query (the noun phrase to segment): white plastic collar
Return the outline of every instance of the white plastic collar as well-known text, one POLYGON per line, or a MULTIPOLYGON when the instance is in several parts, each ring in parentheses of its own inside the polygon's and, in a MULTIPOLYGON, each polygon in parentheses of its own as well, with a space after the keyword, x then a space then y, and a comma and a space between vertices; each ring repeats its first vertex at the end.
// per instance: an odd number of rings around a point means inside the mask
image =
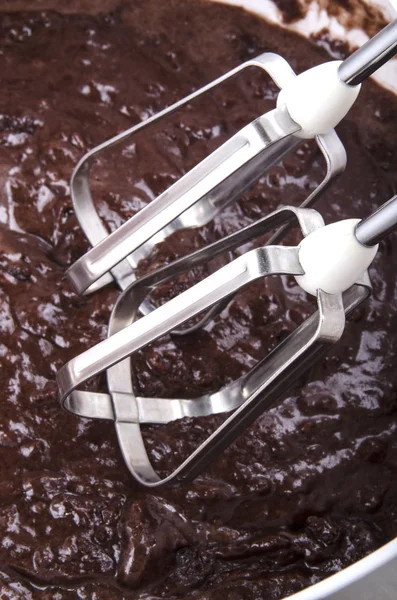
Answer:
POLYGON ((301 126, 301 131, 294 135, 307 139, 313 138, 317 135, 326 133, 332 129, 342 120, 356 100, 361 87, 361 85, 351 87, 339 79, 338 70, 341 61, 331 61, 317 66, 302 73, 292 80, 280 91, 277 102, 278 106, 285 105, 292 119, 301 126))
POLYGON ((361 277, 372 262, 378 250, 378 245, 370 248, 362 245, 355 237, 354 231, 359 219, 350 219, 337 222, 318 229, 303 239, 299 247, 299 259, 305 274, 296 278, 296 282, 307 292, 316 296, 318 288, 330 294, 341 293, 349 288, 361 277))

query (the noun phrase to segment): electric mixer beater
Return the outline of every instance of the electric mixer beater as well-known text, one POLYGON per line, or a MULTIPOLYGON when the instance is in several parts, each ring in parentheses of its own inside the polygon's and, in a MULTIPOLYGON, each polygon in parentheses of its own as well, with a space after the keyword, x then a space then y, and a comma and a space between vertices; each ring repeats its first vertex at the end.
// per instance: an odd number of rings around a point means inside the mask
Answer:
POLYGON ((123 291, 111 316, 108 338, 69 362, 59 372, 57 377, 64 408, 78 415, 114 419, 122 452, 132 474, 144 485, 153 486, 192 479, 228 445, 302 373, 343 335, 345 316, 370 294, 370 286, 366 271, 375 256, 378 244, 397 224, 397 197, 363 221, 350 220, 326 226, 318 212, 308 208, 345 165, 345 151, 332 128, 343 118, 357 97, 362 81, 397 52, 397 20, 344 61, 326 63, 296 76, 284 60, 273 54, 261 55, 154 117, 94 149, 79 162, 72 179, 72 192, 76 213, 91 242, 96 245, 69 269, 69 276, 78 292, 92 291, 115 279, 123 291), (274 273, 294 275, 303 289, 317 296, 318 310, 247 374, 220 391, 191 400, 136 398, 131 380, 129 355, 206 310, 208 318, 248 282, 274 273), (247 66, 259 66, 267 71, 281 88, 276 108, 247 126, 116 231, 108 235, 96 212, 89 192, 89 168, 97 154, 121 142, 152 122, 177 109, 247 66), (176 230, 206 223, 228 203, 237 198, 269 169, 306 139, 315 138, 327 161, 327 176, 300 208, 284 207, 237 232, 144 277, 136 279, 135 270, 138 261, 149 253, 154 245, 176 230), (165 423, 184 416, 197 416, 234 411, 216 431, 175 471, 163 479, 154 471, 144 446, 140 423, 165 423), (232 250, 263 234, 275 231, 267 245, 247 252, 156 310, 147 300, 148 293, 158 285, 227 250, 232 250), (102 371, 107 371, 109 395, 77 390, 81 384, 102 371), (304 238, 298 247, 274 246, 294 220, 298 221, 304 238), (138 310, 147 315, 136 321, 138 310))

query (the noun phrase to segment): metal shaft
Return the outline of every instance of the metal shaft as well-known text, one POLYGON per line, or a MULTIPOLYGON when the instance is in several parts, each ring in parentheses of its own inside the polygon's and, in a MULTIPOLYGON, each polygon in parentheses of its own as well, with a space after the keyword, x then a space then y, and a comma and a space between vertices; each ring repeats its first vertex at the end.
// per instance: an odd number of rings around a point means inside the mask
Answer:
POLYGON ((350 86, 355 86, 359 84, 373 73, 397 53, 397 19, 395 19, 355 52, 341 63, 338 70, 339 78, 344 82, 350 86))
POLYGON ((383 205, 371 215, 361 221, 357 224, 355 234, 358 241, 362 244, 369 247, 375 246, 377 244, 393 231, 397 229, 397 195, 396 195, 383 205))

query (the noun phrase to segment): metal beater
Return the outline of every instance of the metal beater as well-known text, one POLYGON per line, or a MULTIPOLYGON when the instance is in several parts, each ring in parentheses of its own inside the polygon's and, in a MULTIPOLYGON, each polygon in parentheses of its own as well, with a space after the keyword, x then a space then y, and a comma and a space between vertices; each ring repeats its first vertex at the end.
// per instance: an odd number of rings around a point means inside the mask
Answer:
MULTIPOLYGON (((166 109, 96 147, 85 155, 75 168, 71 181, 71 193, 75 212, 81 226, 93 248, 71 266, 67 274, 78 293, 89 293, 115 280, 121 289, 125 289, 135 278, 135 270, 140 260, 149 254, 155 245, 177 230, 205 225, 226 206, 239 197, 287 154, 294 150, 306 139, 315 139, 325 159, 327 169, 325 178, 301 206, 311 206, 336 176, 344 170, 346 163, 346 153, 333 128, 346 114, 358 95, 361 82, 397 53, 397 19, 344 61, 333 61, 320 65, 297 76, 284 58, 272 53, 265 53, 241 65, 166 109), (110 234, 98 215, 90 193, 90 169, 98 156, 131 139, 134 135, 176 111, 246 69, 253 67, 263 69, 281 90, 276 108, 260 117, 245 127, 114 232, 110 234)), ((140 308, 145 314, 152 308, 147 302, 140 308)))
POLYGON ((321 215, 313 209, 284 207, 241 230, 194 253, 133 282, 120 296, 110 319, 108 338, 70 361, 57 374, 63 408, 79 416, 114 420, 123 455, 129 470, 139 482, 149 487, 179 483, 193 479, 213 460, 259 415, 274 404, 275 400, 308 368, 323 357, 330 347, 340 339, 345 327, 345 317, 368 297, 371 289, 366 270, 376 254, 379 242, 397 227, 397 195, 372 215, 361 221, 352 219, 325 226, 321 215), (130 370, 130 356, 144 346, 175 329, 189 319, 218 302, 230 297, 247 284, 262 277, 277 274, 295 275, 303 288, 317 295, 318 310, 302 324, 247 374, 217 392, 192 399, 141 398, 135 395, 130 370), (161 479, 153 469, 142 438, 141 425, 145 423, 163 424, 182 417, 204 416, 232 411, 229 417, 174 472, 161 479), (290 223, 292 218, 296 221, 305 237, 298 247, 268 245, 247 252, 184 292, 140 319, 136 320, 140 305, 154 287, 225 251, 234 249, 252 239, 290 223), (77 390, 82 383, 106 370, 109 394, 77 390), (317 261, 324 265, 319 271, 317 261))

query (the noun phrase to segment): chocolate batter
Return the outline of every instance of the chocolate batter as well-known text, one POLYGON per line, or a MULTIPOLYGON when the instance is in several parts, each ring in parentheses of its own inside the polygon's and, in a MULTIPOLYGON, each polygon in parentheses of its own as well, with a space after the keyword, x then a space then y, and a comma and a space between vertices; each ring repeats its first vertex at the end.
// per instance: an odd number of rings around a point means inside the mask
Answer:
MULTIPOLYGON (((119 291, 111 286, 90 297, 78 298, 63 277, 66 267, 86 250, 87 244, 73 214, 68 183, 72 169, 84 151, 148 116, 248 58, 270 49, 284 55, 298 72, 346 51, 342 46, 330 46, 325 35, 311 42, 272 26, 236 8, 192 0, 176 1, 136 0, 117 9, 116 2, 92 3, 76 13, 77 2, 68 4, 70 15, 25 3, 26 12, 0 12, 0 210, 1 232, 0 311, 1 408, 0 415, 0 597, 15 600, 125 600, 135 598, 280 599, 349 565, 397 535, 397 307, 395 277, 396 236, 384 243, 372 272, 374 298, 355 313, 338 348, 311 371, 289 395, 262 417, 195 482, 182 488, 148 491, 134 483, 123 463, 111 423, 76 418, 60 411, 54 377, 60 365, 105 337, 109 313, 119 291)), ((187 339, 164 338, 134 357, 134 378, 139 395, 190 396, 217 389, 247 370, 312 310, 312 304, 293 282, 276 278, 247 287, 212 326, 187 339)), ((244 124, 274 105, 276 88, 254 71, 191 107, 160 128, 101 163, 94 173, 94 194, 99 211, 111 229, 118 226, 244 124)), ((348 170, 322 199, 319 207, 327 220, 366 215, 397 191, 397 99, 371 82, 365 84, 359 101, 338 130, 348 150, 348 170)), ((142 269, 152 268, 248 223, 283 203, 298 203, 323 175, 319 152, 309 143, 263 178, 253 190, 200 231, 180 233, 158 248, 142 269)), ((178 464, 223 418, 182 420, 166 426, 145 428, 145 439, 156 468, 163 474, 178 464)))

